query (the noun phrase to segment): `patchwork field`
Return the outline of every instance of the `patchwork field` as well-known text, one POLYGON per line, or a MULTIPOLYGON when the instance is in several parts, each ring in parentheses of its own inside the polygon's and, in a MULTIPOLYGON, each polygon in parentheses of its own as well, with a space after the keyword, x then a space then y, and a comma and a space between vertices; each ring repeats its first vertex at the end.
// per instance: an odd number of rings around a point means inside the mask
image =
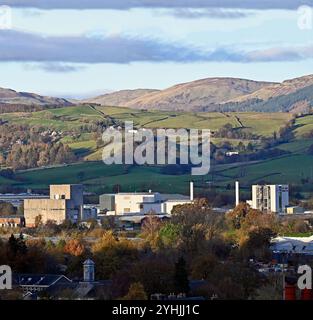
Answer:
POLYGON ((272 135, 274 131, 278 131, 287 122, 291 119, 292 115, 288 113, 246 113, 242 112, 234 113, 226 113, 212 112, 208 113, 174 112, 142 111, 123 108, 101 107, 96 107, 102 112, 113 117, 114 118, 123 121, 133 121, 136 126, 151 128, 188 128, 217 130, 226 124, 230 123, 235 128, 245 127, 247 130, 259 135, 268 136, 272 135))
MULTIPOLYGON (((197 190, 202 190, 212 185, 225 190, 233 185, 235 179, 240 181, 243 187, 249 189, 250 184, 259 182, 278 183, 290 183, 302 186, 304 178, 313 181, 313 156, 307 155, 307 150, 313 143, 313 139, 303 139, 302 135, 313 130, 313 115, 297 118, 294 131, 295 139, 288 143, 280 145, 279 148, 290 153, 281 157, 260 162, 238 163, 227 165, 220 165, 213 167, 208 175, 199 177, 193 177, 188 174, 182 175, 170 175, 162 173, 161 167, 104 165, 101 161, 102 148, 97 148, 96 138, 93 133, 80 133, 81 126, 94 120, 100 120, 108 117, 117 121, 133 121, 136 127, 157 128, 192 128, 217 130, 227 123, 231 123, 234 128, 241 128, 258 136, 272 136, 273 132, 278 132, 293 116, 288 113, 217 113, 192 113, 145 111, 116 107, 91 107, 87 105, 79 106, 54 109, 30 113, 15 113, 1 114, 1 119, 14 123, 28 124, 32 126, 42 126, 63 132, 62 142, 69 145, 80 158, 81 163, 50 168, 44 168, 16 173, 15 179, 11 180, 0 177, 0 184, 12 185, 36 189, 45 188, 52 183, 84 183, 89 191, 98 193, 111 191, 116 184, 122 185, 122 191, 140 191, 149 189, 172 193, 188 193, 188 183, 191 179, 195 181, 197 190), (66 133, 72 130, 76 132, 74 136, 66 133)), ((240 142, 248 144, 249 140, 213 138, 213 143, 219 144, 226 140, 235 146, 240 142)), ((303 190, 310 190, 310 185, 303 185, 303 190)), ((259 141, 251 141, 257 145, 259 141)))
MULTIPOLYGON (((224 125, 229 123, 235 128, 243 128, 257 135, 268 136, 272 135, 274 131, 278 131, 291 118, 291 114, 287 113, 245 113, 241 112, 237 113, 220 113, 216 112, 210 113, 167 112, 130 110, 132 109, 113 107, 97 107, 94 109, 85 105, 81 106, 61 108, 29 113, 10 113, 1 115, 1 119, 14 123, 22 123, 34 126, 43 126, 52 129, 67 131, 66 130, 78 128, 89 120, 99 120, 107 116, 120 121, 133 121, 135 126, 139 127, 154 128, 183 128, 208 129, 215 131, 224 125)), ((312 119, 303 118, 306 125, 310 125, 313 127, 312 119)))
MULTIPOLYGON (((11 123, 24 124, 32 126, 39 126, 63 132, 62 142, 69 145, 74 151, 78 155, 89 161, 94 161, 101 160, 101 155, 102 151, 97 149, 96 140, 93 134, 87 133, 81 133, 81 127, 87 124, 91 121, 104 119, 108 117, 117 121, 133 121, 135 127, 156 128, 183 128, 208 129, 215 131, 227 124, 231 124, 235 128, 244 128, 243 130, 253 133, 259 136, 271 136, 274 131, 279 131, 292 116, 287 113, 220 113, 216 112, 210 113, 166 112, 134 110, 120 107, 91 107, 87 105, 80 106, 50 109, 43 111, 28 113, 15 113, 1 114, 1 119, 8 121, 11 123), (74 137, 65 134, 69 131, 74 131, 79 135, 74 137)), ((217 138, 212 140, 213 143, 220 144, 226 140, 234 145, 238 144, 241 140, 225 139, 219 139, 217 138)), ((250 140, 245 140, 244 143, 248 144, 250 140)))

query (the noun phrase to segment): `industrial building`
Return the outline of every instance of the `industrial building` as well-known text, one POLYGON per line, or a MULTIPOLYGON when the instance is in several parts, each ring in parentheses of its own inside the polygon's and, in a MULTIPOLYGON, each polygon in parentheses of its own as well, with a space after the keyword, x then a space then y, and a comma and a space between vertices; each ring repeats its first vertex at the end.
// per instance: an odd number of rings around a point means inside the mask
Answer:
POLYGON ((0 216, 0 228, 11 228, 24 227, 25 225, 25 221, 24 216, 17 216, 11 215, 13 216, 0 216))
POLYGON ((286 212, 286 209, 289 205, 289 185, 252 185, 252 199, 249 203, 250 203, 253 209, 281 214, 286 212))
POLYGON ((161 194, 157 192, 153 192, 150 190, 149 192, 133 193, 128 193, 106 194, 100 196, 100 210, 106 212, 111 215, 124 215, 136 213, 139 214, 146 214, 150 212, 154 212, 158 214, 171 214, 173 208, 177 205, 181 205, 193 202, 193 184, 191 181, 190 186, 190 197, 178 194, 161 194))
POLYGON ((50 199, 24 199, 24 215, 27 227, 35 227, 36 217, 41 217, 41 223, 45 224, 49 220, 53 221, 58 224, 60 224, 66 220, 69 220, 75 223, 83 219, 84 212, 83 205, 83 185, 50 185, 50 199))
POLYGON ((281 236, 275 238, 271 240, 271 249, 273 252, 294 254, 313 255, 313 236, 307 237, 281 237, 281 236))
POLYGON ((28 190, 30 191, 26 193, 14 194, 6 193, 8 194, 0 194, 0 201, 11 203, 13 206, 18 207, 27 199, 49 199, 49 196, 45 195, 37 194, 31 192, 31 190, 28 190))

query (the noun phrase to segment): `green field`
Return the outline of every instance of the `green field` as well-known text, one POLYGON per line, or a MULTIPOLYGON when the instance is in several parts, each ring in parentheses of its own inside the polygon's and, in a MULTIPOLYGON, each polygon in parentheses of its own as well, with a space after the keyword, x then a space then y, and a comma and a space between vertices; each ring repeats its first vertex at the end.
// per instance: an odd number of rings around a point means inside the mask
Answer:
POLYGON ((301 179, 306 178, 313 179, 313 156, 305 155, 291 155, 258 163, 244 164, 219 165, 211 168, 210 174, 203 176, 191 176, 190 174, 180 175, 169 175, 161 173, 160 167, 146 166, 137 166, 129 167, 121 165, 114 165, 108 166, 100 162, 87 162, 80 164, 70 165, 62 167, 42 169, 18 173, 14 180, 5 180, 0 182, 21 187, 37 189, 42 188, 47 188, 50 183, 84 183, 89 191, 98 192, 111 192, 114 185, 120 184, 123 191, 146 191, 150 189, 165 192, 174 193, 179 192, 184 193, 188 193, 188 181, 193 180, 200 186, 205 186, 206 183, 210 182, 219 187, 226 187, 228 184, 233 185, 235 180, 239 180, 243 186, 249 186, 258 182, 275 183, 288 183, 301 184, 301 179))
POLYGON ((173 112, 143 111, 133 110, 125 108, 109 107, 98 107, 96 108, 104 114, 99 113, 95 110, 86 105, 81 106, 61 108, 29 113, 10 113, 1 115, 1 119, 14 123, 27 124, 33 126, 41 126, 57 130, 68 130, 78 128, 89 120, 102 120, 106 115, 120 121, 133 121, 135 127, 158 128, 179 128, 208 129, 215 131, 224 125, 230 123, 235 128, 241 128, 242 126, 248 131, 261 136, 271 136, 274 131, 278 131, 292 116, 287 113, 217 113, 219 112, 207 113, 173 112))
POLYGON ((215 181, 222 184, 230 183, 231 181, 238 180, 246 184, 254 184, 263 181, 270 183, 291 183, 301 184, 301 178, 308 178, 313 179, 313 156, 305 155, 291 155, 265 161, 258 163, 243 165, 239 165, 238 167, 215 172, 215 181))
MULTIPOLYGON (((96 146, 96 139, 92 133, 81 133, 81 127, 90 121, 103 119, 107 116, 119 121, 133 121, 135 127, 158 128, 188 128, 217 130, 226 124, 230 123, 235 128, 240 128, 243 126, 244 130, 259 136, 271 136, 274 131, 279 131, 292 116, 287 113, 221 113, 215 112, 209 113, 173 112, 143 111, 117 107, 101 107, 97 106, 95 109, 87 105, 67 107, 29 113, 14 113, 2 114, 1 118, 10 122, 10 123, 25 124, 32 126, 39 126, 62 132, 63 137, 61 141, 66 144, 79 156, 87 161, 94 161, 101 160, 102 150, 98 150, 96 146), (75 131, 78 136, 73 137, 68 132, 75 131)), ((235 146, 242 140, 213 138, 212 142, 216 144, 220 144, 226 140, 235 146)), ((245 140, 243 144, 248 144, 251 140, 245 140)), ((257 140, 252 142, 257 145, 257 140)))
POLYGON ((311 132, 309 131, 313 131, 313 115, 310 115, 296 119, 296 125, 297 129, 295 131, 296 136, 300 138, 305 134, 311 132))
MULTIPOLYGON (((141 191, 151 189, 166 192, 178 192, 187 193, 189 187, 190 175, 166 175, 161 173, 159 167, 132 167, 120 165, 114 165, 108 166, 101 162, 89 162, 87 163, 77 164, 60 167, 26 171, 18 173, 14 180, 5 180, 6 184, 10 184, 19 187, 37 189, 48 188, 49 184, 58 183, 83 183, 89 191, 100 193, 103 192, 112 192, 113 186, 117 184, 121 185, 123 191, 141 191)), ((201 181, 202 177, 197 177, 194 181, 201 181)))
POLYGON ((8 121, 12 123, 23 124, 34 126, 43 127, 55 130, 61 130, 66 131, 75 129, 79 130, 78 129, 89 120, 96 120, 100 118, 99 114, 95 111, 87 106, 79 106, 75 107, 69 107, 54 109, 48 109, 48 110, 29 113, 14 113, 2 114, 1 118, 8 121))
MULTIPOLYGON (((84 183, 88 191, 99 193, 112 191, 114 185, 120 184, 123 191, 145 191, 149 189, 172 193, 188 193, 188 183, 191 179, 195 181, 197 190, 205 189, 210 184, 225 190, 228 185, 233 185, 234 180, 239 180, 244 188, 249 189, 251 184, 260 182, 297 184, 305 190, 313 189, 308 185, 302 186, 303 179, 309 179, 313 182, 313 156, 307 155, 307 150, 313 143, 313 139, 303 139, 302 135, 313 130, 313 115, 297 118, 294 132, 296 138, 292 141, 277 147, 290 153, 277 158, 259 162, 226 164, 213 167, 208 175, 197 177, 189 175, 169 175, 163 174, 160 167, 111 165, 107 166, 100 161, 103 149, 97 149, 95 135, 91 133, 80 133, 81 126, 93 120, 100 120, 107 116, 120 121, 133 121, 136 127, 157 128, 189 128, 217 130, 228 122, 235 128, 241 128, 258 136, 272 136, 273 132, 277 132, 292 118, 292 114, 284 113, 186 113, 131 110, 126 108, 112 107, 97 107, 98 111, 85 105, 81 106, 53 109, 30 113, 16 113, 2 114, 1 118, 12 123, 28 124, 32 126, 42 126, 63 132, 62 142, 69 145, 80 158, 82 163, 51 168, 44 168, 17 173, 13 181, 0 177, 0 184, 9 184, 18 187, 38 189, 45 188, 52 183, 84 183)), ((214 143, 218 145, 226 140, 235 146, 240 142, 248 144, 250 140, 212 138, 214 143)), ((253 144, 258 144, 259 140, 253 140, 253 144)))
POLYGON ((307 150, 313 143, 313 139, 298 139, 300 140, 295 140, 288 143, 281 144, 279 147, 279 149, 287 151, 298 154, 302 154, 307 152, 307 150))
POLYGON ((148 111, 133 110, 125 108, 97 107, 102 112, 113 117, 118 120, 125 121, 125 120, 134 122, 135 126, 150 128, 183 128, 208 129, 215 131, 222 127, 225 124, 230 123, 235 128, 240 128, 241 124, 249 131, 257 135, 267 136, 271 136, 274 131, 279 131, 280 128, 285 125, 287 121, 291 119, 292 115, 288 113, 246 113, 242 112, 234 113, 221 113, 217 112, 203 113, 179 112, 170 112, 148 111))

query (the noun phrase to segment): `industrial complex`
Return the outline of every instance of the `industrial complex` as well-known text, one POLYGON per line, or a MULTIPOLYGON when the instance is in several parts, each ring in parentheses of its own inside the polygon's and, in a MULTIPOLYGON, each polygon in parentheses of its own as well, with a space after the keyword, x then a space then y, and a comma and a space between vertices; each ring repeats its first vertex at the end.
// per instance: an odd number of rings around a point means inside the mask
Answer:
MULTIPOLYGON (((123 192, 103 194, 99 196, 99 203, 93 205, 84 203, 83 185, 77 184, 55 185, 50 185, 50 196, 32 194, 6 195, 0 195, 16 206, 24 202, 24 217, 2 216, 0 223, 0 227, 17 226, 36 227, 39 221, 43 225, 49 221, 60 224, 67 220, 73 223, 77 223, 107 216, 114 216, 121 221, 142 221, 147 214, 153 214, 161 218, 170 217, 173 209, 176 205, 192 204, 194 200, 194 183, 190 181, 190 191, 189 196, 178 194, 164 194, 150 190, 146 192, 123 192)), ((251 208, 259 210, 265 213, 273 213, 281 215, 289 214, 309 214, 301 208, 289 205, 289 185, 252 185, 251 193, 252 199, 246 201, 251 208)), ((237 180, 235 183, 235 203, 236 207, 240 202, 240 186, 237 180)), ((232 208, 213 208, 219 212, 226 212, 232 208)))

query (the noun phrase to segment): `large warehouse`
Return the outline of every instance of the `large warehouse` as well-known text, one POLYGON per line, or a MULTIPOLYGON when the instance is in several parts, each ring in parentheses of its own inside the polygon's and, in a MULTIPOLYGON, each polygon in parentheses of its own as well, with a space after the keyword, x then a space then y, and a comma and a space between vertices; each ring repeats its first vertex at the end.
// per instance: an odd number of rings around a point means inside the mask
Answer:
POLYGON ((171 214, 172 210, 176 205, 180 205, 193 202, 193 184, 191 181, 190 186, 190 197, 178 194, 163 194, 156 192, 148 191, 150 192, 128 193, 106 194, 100 195, 100 210, 108 213, 106 214, 119 215, 123 215, 133 213, 145 214, 149 212, 154 212, 158 214, 171 214))

